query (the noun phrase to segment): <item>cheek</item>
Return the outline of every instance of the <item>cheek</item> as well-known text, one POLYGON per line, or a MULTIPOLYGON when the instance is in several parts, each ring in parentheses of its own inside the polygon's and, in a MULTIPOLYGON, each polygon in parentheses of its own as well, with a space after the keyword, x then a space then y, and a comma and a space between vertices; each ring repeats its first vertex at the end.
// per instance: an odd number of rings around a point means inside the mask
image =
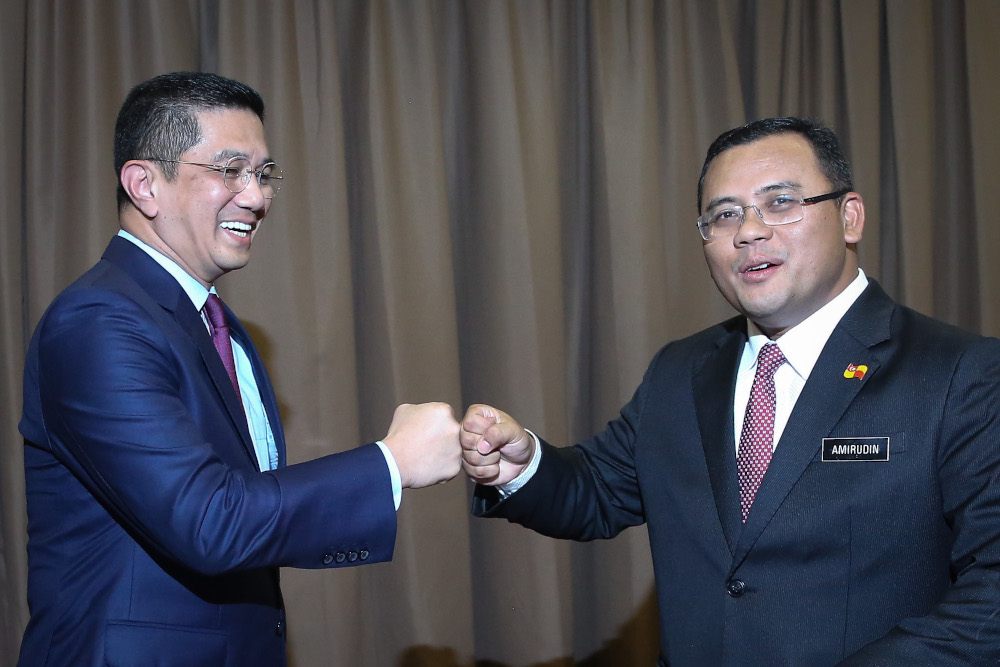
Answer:
POLYGON ((813 245, 802 245, 802 255, 805 260, 800 269, 808 275, 813 276, 836 270, 843 257, 844 251, 844 240, 842 236, 838 237, 832 236, 821 239, 814 239, 813 245))
POLYGON ((710 276, 719 291, 728 302, 732 303, 735 296, 735 290, 734 275, 731 269, 731 262, 725 253, 706 250, 705 257, 710 276))
POLYGON ((715 246, 705 246, 704 255, 709 271, 713 278, 717 281, 729 272, 731 261, 729 257, 722 248, 715 246))

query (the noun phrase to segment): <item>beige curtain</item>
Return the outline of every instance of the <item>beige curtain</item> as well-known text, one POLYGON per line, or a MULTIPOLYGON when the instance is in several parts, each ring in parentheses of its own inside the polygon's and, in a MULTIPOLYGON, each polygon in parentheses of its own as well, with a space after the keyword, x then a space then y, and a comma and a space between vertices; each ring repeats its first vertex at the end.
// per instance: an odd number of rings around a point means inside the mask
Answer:
MULTIPOLYGON (((131 85, 163 71, 202 68, 247 81, 266 97, 269 144, 288 178, 258 238, 250 267, 226 277, 219 289, 252 331, 281 398, 291 461, 301 461, 380 438, 397 403, 445 400, 460 414, 469 402, 493 402, 556 444, 569 443, 601 428, 631 394, 654 351, 667 340, 694 332, 730 314, 704 268, 695 222, 695 186, 706 147, 718 133, 752 118, 785 114, 821 117, 842 134, 869 214, 861 252, 864 269, 907 305, 973 330, 1000 335, 1000 187, 998 3, 993 0, 467 0, 9 0, 0 25, 0 148, 7 177, 0 180, 0 662, 13 665, 27 616, 22 444, 17 431, 23 354, 31 331, 51 297, 96 260, 116 228, 111 143, 116 110, 131 85)), ((642 528, 598 544, 551 541, 505 523, 469 518, 469 484, 460 478, 444 486, 404 495, 394 562, 342 571, 283 571, 293 665, 643 665, 655 661, 657 636, 651 561, 642 528)))

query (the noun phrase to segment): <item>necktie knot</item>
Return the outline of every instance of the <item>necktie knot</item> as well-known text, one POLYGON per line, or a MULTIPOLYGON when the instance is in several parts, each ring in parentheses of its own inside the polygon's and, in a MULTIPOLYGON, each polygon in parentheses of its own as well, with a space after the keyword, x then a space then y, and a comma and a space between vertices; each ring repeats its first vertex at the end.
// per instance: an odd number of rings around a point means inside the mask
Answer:
POLYGON ((227 328, 225 313, 222 301, 216 293, 210 293, 204 307, 209 322, 212 326, 213 330, 223 329, 227 328))
POLYGON ((756 373, 757 377, 772 377, 776 371, 786 360, 780 349, 776 343, 770 342, 762 347, 759 353, 758 360, 758 367, 756 373))

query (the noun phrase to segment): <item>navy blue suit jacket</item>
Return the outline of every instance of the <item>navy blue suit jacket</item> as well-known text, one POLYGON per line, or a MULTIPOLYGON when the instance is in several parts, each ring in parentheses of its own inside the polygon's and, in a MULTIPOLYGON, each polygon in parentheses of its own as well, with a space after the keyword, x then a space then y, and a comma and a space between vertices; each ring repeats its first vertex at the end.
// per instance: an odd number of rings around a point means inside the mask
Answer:
POLYGON ((19 662, 26 666, 152 665, 217 666, 280 665, 285 663, 284 611, 278 584, 278 567, 332 568, 391 559, 396 526, 390 479, 384 457, 375 444, 285 467, 285 442, 272 385, 250 338, 235 316, 227 312, 232 334, 247 352, 277 444, 279 469, 259 472, 239 397, 233 388, 200 315, 174 278, 134 244, 115 236, 100 262, 56 298, 37 326, 26 360, 21 431, 24 437, 29 540, 28 621, 19 662))
POLYGON ((584 540, 611 537, 630 525, 648 525, 660 616, 661 664, 676 666, 733 665, 983 665, 1000 663, 1000 341, 968 334, 897 305, 873 282, 844 316, 824 348, 792 412, 745 524, 741 522, 733 426, 735 375, 746 338, 746 321, 739 317, 666 346, 655 356, 636 394, 604 432, 577 446, 557 449, 545 443, 539 472, 520 490, 500 503, 494 489, 476 487, 475 514, 505 517, 551 536, 584 540), (824 438, 888 438, 888 460, 853 461, 824 448, 824 438), (863 378, 844 376, 849 364, 868 366, 863 378))

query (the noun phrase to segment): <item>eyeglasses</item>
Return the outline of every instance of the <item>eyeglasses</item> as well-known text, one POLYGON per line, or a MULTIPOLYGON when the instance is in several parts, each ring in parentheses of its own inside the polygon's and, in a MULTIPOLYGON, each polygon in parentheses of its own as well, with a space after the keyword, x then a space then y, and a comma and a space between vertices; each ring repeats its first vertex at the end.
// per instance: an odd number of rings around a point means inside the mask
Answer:
POLYGON ((712 208, 698 218, 697 225, 702 238, 706 241, 722 238, 730 238, 734 236, 745 221, 746 209, 753 208, 759 218, 766 226, 778 226, 794 223, 802 220, 804 216, 803 207, 809 205, 841 197, 851 191, 846 188, 836 191, 803 199, 787 193, 768 193, 763 197, 746 206, 732 205, 725 205, 712 208))
POLYGON ((221 164, 204 163, 158 158, 144 158, 149 160, 198 166, 220 173, 228 190, 234 194, 242 192, 249 184, 252 176, 256 176, 259 187, 264 198, 271 199, 276 195, 280 188, 283 177, 281 168, 275 162, 268 162, 258 168, 253 168, 249 160, 244 157, 236 156, 221 164))

